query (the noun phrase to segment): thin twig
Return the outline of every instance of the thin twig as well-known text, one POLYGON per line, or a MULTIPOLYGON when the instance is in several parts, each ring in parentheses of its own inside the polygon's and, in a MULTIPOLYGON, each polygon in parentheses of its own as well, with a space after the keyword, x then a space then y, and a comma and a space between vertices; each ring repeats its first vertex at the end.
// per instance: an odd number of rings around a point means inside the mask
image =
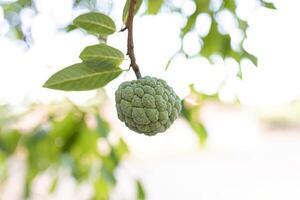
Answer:
POLYGON ((105 43, 107 43, 107 38, 108 37, 99 35, 98 39, 100 44, 103 43, 107 44, 105 43))
POLYGON ((127 28, 126 26, 122 28, 121 29, 119 32, 123 32, 128 29, 127 28))
POLYGON ((138 79, 140 79, 142 77, 138 66, 136 62, 136 60, 134 50, 133 31, 133 22, 135 11, 136 0, 131 0, 130 3, 128 15, 126 23, 126 26, 124 30, 128 29, 127 47, 127 55, 129 56, 130 60, 131 61, 130 66, 133 70, 134 71, 137 78, 138 79))

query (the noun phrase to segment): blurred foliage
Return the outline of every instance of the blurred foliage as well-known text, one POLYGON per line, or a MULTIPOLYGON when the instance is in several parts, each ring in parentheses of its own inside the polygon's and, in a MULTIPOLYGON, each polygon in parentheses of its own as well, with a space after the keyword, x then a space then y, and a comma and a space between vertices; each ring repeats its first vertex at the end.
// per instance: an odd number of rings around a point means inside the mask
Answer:
POLYGON ((140 200, 145 200, 145 192, 142 185, 140 181, 136 181, 137 194, 137 198, 135 199, 140 200))
MULTIPOLYGON (((136 12, 142 3, 144 3, 146 10, 141 12, 145 14, 156 14, 163 9, 179 13, 186 21, 185 25, 182 27, 180 36, 182 41, 187 34, 191 32, 195 32, 195 27, 198 17, 203 14, 207 14, 211 20, 209 31, 206 36, 199 36, 199 43, 202 45, 199 54, 207 58, 212 61, 212 55, 219 55, 223 58, 227 58, 229 57, 235 59, 239 64, 242 59, 249 59, 257 66, 257 58, 243 48, 243 43, 246 37, 246 32, 249 24, 237 14, 237 9, 238 3, 243 3, 242 1, 234 0, 223 0, 218 2, 211 0, 187 0, 182 2, 191 1, 195 7, 194 12, 188 16, 184 13, 183 6, 177 7, 172 0, 139 0, 137 5, 136 12), (223 30, 224 23, 216 17, 224 11, 228 12, 233 16, 237 31, 241 32, 242 37, 237 46, 232 44, 232 34, 223 30)), ((26 40, 30 33, 28 30, 23 30, 20 18, 20 12, 25 8, 30 8, 36 12, 34 0, 18 0, 14 2, 0 3, 3 9, 5 18, 9 23, 11 32, 13 32, 16 38, 26 40)), ((97 0, 74 0, 74 8, 84 8, 92 11, 97 9, 97 0)), ((272 3, 261 0, 256 0, 259 8, 261 6, 266 8, 275 9, 275 7, 272 3)), ((128 10, 128 0, 127 0, 123 12, 123 21, 125 21, 128 10)), ((188 56, 188 54, 184 51, 183 44, 178 53, 183 53, 188 56)), ((69 31, 75 28, 72 24, 65 29, 69 31)), ((98 1, 103 4, 104 2, 98 1)))
POLYGON ((196 91, 193 85, 191 85, 190 88, 190 95, 183 100, 182 103, 182 116, 187 122, 196 134, 199 140, 199 143, 203 145, 206 142, 208 135, 207 131, 201 119, 200 118, 201 109, 202 109, 204 103, 208 101, 217 101, 219 100, 218 95, 207 95, 196 91))
MULTIPOLYGON (((214 55, 220 55, 223 59, 228 58, 232 58, 239 63, 244 59, 250 59, 256 66, 257 60, 255 56, 245 50, 243 43, 247 36, 248 22, 237 14, 238 5, 246 2, 235 0, 223 0, 219 1, 209 0, 189 0, 183 1, 181 6, 177 4, 172 0, 137 0, 136 13, 140 8, 144 8, 144 10, 140 10, 140 13, 154 15, 159 13, 160 11, 176 13, 180 14, 186 21, 181 30, 180 36, 182 45, 178 52, 172 57, 168 63, 168 66, 176 54, 181 53, 185 54, 187 57, 196 56, 203 56, 208 58, 211 62, 214 55), (197 55, 189 55, 184 51, 183 44, 184 38, 190 33, 197 33, 196 26, 198 17, 203 14, 207 15, 211 21, 208 33, 205 35, 198 34, 199 40, 201 47, 197 55), (234 20, 236 26, 235 29, 241 33, 242 37, 238 44, 233 44, 231 32, 225 31, 223 22, 218 17, 223 11, 231 14, 234 20), (187 2, 188 2, 195 8, 193 12, 187 15, 184 10, 184 6, 182 5, 187 2), (144 7, 140 5, 144 3, 144 7)), ((30 31, 22 29, 22 24, 20 18, 20 14, 23 9, 29 8, 37 14, 34 1, 30 0, 18 0, 13 2, 0 2, 1 7, 3 8, 5 19, 9 22, 11 31, 10 32, 18 33, 16 38, 26 40, 26 38, 30 38, 30 31)), ((201 108, 201 104, 197 105, 189 105, 184 99, 183 106, 183 116, 200 138, 201 144, 206 140, 207 134, 202 123, 198 118, 201 108)), ((74 9, 79 8, 92 11, 97 10, 97 6, 100 4, 104 6, 105 1, 97 0, 75 0, 73 5, 74 9)), ((254 0, 257 4, 257 8, 262 7, 273 9, 276 9, 272 3, 261 0, 254 0)), ((123 23, 128 15, 129 0, 126 0, 123 10, 123 23)), ((71 24, 66 27, 66 31, 70 31, 78 28, 72 24, 71 24)), ((101 118, 97 118, 98 122, 107 128, 109 125, 104 123, 101 118)), ((103 136, 107 136, 107 130, 98 131, 103 136)), ((199 98, 204 101, 208 98, 204 98, 203 94, 198 93, 199 98)), ((64 120, 74 120, 74 117, 70 116, 64 120)), ((197 92, 193 89, 191 93, 194 97, 197 92)), ((237 75, 242 76, 240 71, 237 75)), ((77 130, 77 126, 72 128, 77 130)), ((0 124, 2 119, 0 118, 0 124)), ((72 138, 72 135, 68 136, 72 138)))
MULTIPOLYGON (((136 12, 144 2, 146 10, 142 11, 145 14, 156 14, 164 8, 174 13, 179 13, 186 21, 185 25, 182 27, 180 36, 182 43, 180 50, 175 54, 182 53, 188 57, 197 55, 189 55, 184 51, 183 44, 183 40, 188 33, 196 32, 195 27, 199 16, 204 14, 208 15, 211 20, 209 31, 205 36, 198 35, 201 48, 198 54, 207 58, 213 63, 212 55, 220 55, 223 59, 228 58, 232 58, 239 63, 244 59, 249 59, 257 66, 257 58, 251 53, 250 53, 244 48, 243 43, 246 38, 248 26, 248 22, 241 18, 237 13, 238 3, 243 3, 242 1, 234 0, 224 0, 220 1, 208 0, 189 0, 183 1, 183 3, 190 1, 195 7, 194 12, 189 16, 185 14, 183 6, 177 7, 172 0, 137 0, 136 12), (224 24, 217 16, 223 12, 231 13, 235 24, 235 32, 240 32, 241 37, 238 43, 233 44, 232 39, 233 35, 224 29, 224 24)), ((22 28, 20 13, 24 8, 31 8, 36 14, 35 2, 31 0, 18 0, 14 2, 4 3, 0 3, 3 9, 5 18, 10 24, 10 33, 14 34, 15 38, 24 40, 28 42, 28 38, 31 38, 29 30, 22 28)), ((99 4, 103 5, 108 2, 105 2, 94 0, 74 0, 74 8, 84 8, 91 11, 97 10, 97 5, 99 4)), ((272 9, 276 9, 272 3, 261 0, 256 0, 258 7, 264 7, 272 9)), ((123 22, 125 22, 128 10, 129 0, 127 0, 123 10, 123 22)), ((65 31, 71 31, 77 27, 71 24, 66 27, 65 31)), ((237 75, 242 78, 241 70, 237 75)))
POLYGON ((160 9, 162 6, 164 2, 164 0, 147 0, 147 9, 146 13, 149 14, 157 14, 160 10, 160 9))
POLYGON ((1 2, 0 0, 0 6, 2 7, 4 16, 5 18, 8 22, 10 26, 9 34, 13 36, 14 38, 19 39, 26 41, 27 39, 28 30, 23 29, 21 21, 20 14, 24 8, 30 8, 36 11, 34 3, 32 0, 18 0, 13 2, 9 1, 7 2, 1 2))
MULTIPOLYGON (((26 182, 25 186, 24 197, 29 197, 32 189, 31 187, 36 177, 49 170, 55 169, 51 186, 48 192, 54 192, 60 180, 58 174, 60 169, 64 168, 70 170, 72 175, 79 183, 89 181, 94 188, 94 199, 99 199, 108 200, 111 191, 117 182, 115 175, 115 171, 124 157, 129 151, 125 142, 121 137, 117 136, 117 140, 112 141, 109 138, 111 130, 108 122, 99 114, 99 110, 95 108, 81 109, 73 105, 68 104, 47 107, 43 106, 36 106, 29 112, 14 119, 13 123, 3 123, 0 127, 0 183, 5 181, 7 177, 7 162, 10 157, 15 156, 25 155, 26 169, 26 182), (35 120, 40 121, 29 130, 25 127, 18 127, 18 122, 38 111, 42 114, 35 120), (46 120, 41 117, 46 115, 46 120)), ((141 184, 140 187, 140 191, 143 191, 141 184)), ((142 197, 141 192, 137 195, 142 197)))
MULTIPOLYGON (((182 43, 181 48, 178 53, 184 53, 187 57, 195 55, 189 55, 184 51, 183 46, 183 39, 188 33, 195 32, 195 28, 197 21, 198 17, 203 14, 207 14, 211 20, 209 31, 205 36, 198 35, 201 48, 199 54, 200 55, 205 57, 212 61, 212 55, 220 55, 223 59, 228 58, 232 58, 240 64, 242 59, 248 59, 252 61, 257 66, 257 58, 244 49, 243 43, 246 38, 246 32, 248 28, 248 23, 237 14, 237 7, 238 3, 243 3, 242 1, 238 2, 237 0, 224 0, 218 5, 216 1, 208 0, 194 0, 195 10, 190 16, 186 16, 182 8, 178 8, 173 5, 171 0, 170 0, 169 7, 172 11, 177 12, 182 15, 182 17, 187 19, 187 20, 184 26, 181 30, 181 38, 182 43), (224 30, 224 25, 222 21, 218 19, 218 15, 224 11, 232 15, 236 26, 235 29, 242 34, 242 37, 237 45, 233 45, 232 40, 232 34, 224 30)), ((267 3, 261 0, 256 0, 260 5, 272 9, 276 9, 272 3, 267 3)), ((241 72, 237 75, 242 78, 241 72)))
MULTIPOLYGON (((24 196, 30 196, 32 184, 36 177, 50 169, 56 169, 49 192, 54 192, 60 180, 58 173, 60 168, 66 168, 70 170, 73 176, 78 182, 89 181, 95 190, 94 199, 108 199, 113 187, 118 183, 114 174, 121 161, 128 152, 128 147, 121 137, 116 144, 110 141, 110 125, 99 113, 98 109, 87 110, 72 106, 64 109, 52 107, 46 113, 48 119, 40 121, 31 130, 26 130, 13 126, 25 116, 12 116, 8 106, 0 106, 0 183, 6 181, 8 174, 8 160, 13 156, 24 154, 27 166, 24 196), (106 150, 99 148, 99 144, 106 146, 106 150), (90 119, 95 125, 89 124, 90 119)), ((237 14, 237 5, 243 1, 233 0, 224 0, 220 1, 208 0, 188 0, 195 6, 195 10, 188 16, 184 11, 183 6, 176 6, 172 0, 138 0, 136 11, 141 7, 145 9, 139 13, 155 15, 162 11, 180 14, 186 21, 181 30, 181 47, 178 52, 188 57, 197 56, 203 56, 213 62, 212 56, 218 55, 224 58, 232 58, 239 63, 244 59, 250 59, 256 66, 257 62, 256 57, 246 50, 243 45, 247 35, 248 23, 237 14), (212 20, 207 35, 198 35, 201 48, 196 55, 189 55, 183 49, 183 39, 190 33, 197 33, 195 29, 198 17, 204 13, 212 20), (232 34, 225 31, 222 22, 217 16, 224 11, 230 13, 233 17, 236 25, 235 29, 241 33, 242 37, 238 44, 233 43, 232 34)), ((24 27, 20 17, 23 9, 30 9, 35 16, 38 11, 35 5, 35 1, 29 0, 17 0, 15 1, 0 1, 4 16, 9 25, 8 36, 30 43, 31 33, 30 27, 24 27)), ((217 94, 210 96, 198 92, 191 86, 191 94, 183 102, 183 109, 182 116, 196 133, 202 145, 207 139, 207 132, 204 125, 199 117, 204 102, 208 100, 218 100, 217 94)), ((75 0, 73 7, 92 11, 97 10, 97 0, 75 0)), ((145 200, 145 192, 140 181, 136 180, 136 199, 145 200)), ((258 7, 275 8, 272 3, 261 0, 257 0, 258 7)), ((128 0, 123 10, 123 21, 127 18, 128 0)), ((69 24, 65 30, 70 31, 76 29, 75 25, 69 24)))

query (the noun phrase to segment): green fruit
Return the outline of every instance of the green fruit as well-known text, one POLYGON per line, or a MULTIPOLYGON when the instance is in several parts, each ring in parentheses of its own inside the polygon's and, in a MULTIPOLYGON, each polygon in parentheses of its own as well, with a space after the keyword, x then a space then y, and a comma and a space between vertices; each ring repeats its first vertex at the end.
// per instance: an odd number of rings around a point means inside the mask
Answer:
POLYGON ((128 128, 136 132, 151 136, 157 134, 157 133, 166 131, 178 116, 181 110, 181 101, 170 86, 168 86, 164 80, 159 79, 152 77, 147 76, 140 79, 128 82, 124 82, 120 85, 115 93, 116 106, 119 119, 124 122, 128 128))

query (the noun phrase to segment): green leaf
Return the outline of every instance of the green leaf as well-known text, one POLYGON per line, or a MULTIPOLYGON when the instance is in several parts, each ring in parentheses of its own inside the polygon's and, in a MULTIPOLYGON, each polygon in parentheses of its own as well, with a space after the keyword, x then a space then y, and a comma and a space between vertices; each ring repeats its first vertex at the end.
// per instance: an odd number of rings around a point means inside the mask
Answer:
POLYGON ((30 197, 31 191, 31 187, 34 179, 38 174, 39 173, 38 169, 30 165, 29 167, 28 165, 27 175, 26 173, 25 182, 24 195, 23 199, 28 199, 29 195, 30 197))
POLYGON ((199 141, 200 144, 204 144, 206 142, 208 135, 206 130, 204 126, 200 120, 198 119, 199 113, 201 106, 190 106, 192 107, 186 106, 183 102, 182 106, 183 104, 182 109, 183 107, 182 114, 183 116, 186 120, 195 133, 197 134, 199 141))
POLYGON ((49 78, 43 86, 47 88, 54 89, 69 91, 79 91, 90 90, 102 87, 122 73, 122 69, 114 67, 110 64, 105 66, 90 66, 84 63, 79 63, 70 66, 56 73, 49 78))
POLYGON ((200 1, 194 1, 196 5, 196 11, 190 16, 189 16, 185 25, 182 29, 182 37, 192 30, 193 30, 196 21, 199 14, 204 13, 208 13, 209 15, 210 11, 209 8, 210 0, 202 0, 200 1))
POLYGON ((256 67, 257 65, 257 57, 249 53, 243 49, 242 52, 239 53, 235 52, 231 49, 229 53, 229 55, 233 58, 239 63, 239 67, 237 75, 242 81, 243 77, 241 66, 241 60, 244 59, 249 59, 256 67))
POLYGON ((253 62, 253 65, 254 63, 257 67, 257 57, 247 52, 246 50, 242 49, 242 51, 240 52, 236 52, 232 49, 229 49, 228 54, 227 52, 227 56, 234 58, 238 63, 240 63, 242 59, 248 59, 253 62))
POLYGON ((10 131, 6 133, 0 132, 0 150, 1 150, 7 154, 13 154, 17 146, 19 140, 21 136, 19 132, 15 130, 16 131, 10 131))
POLYGON ((71 165, 72 172, 72 176, 79 182, 86 180, 87 180, 90 175, 92 168, 92 161, 89 159, 77 159, 72 161, 74 162, 71 165))
POLYGON ((7 168, 8 170, 7 159, 5 153, 0 150, 0 185, 8 176, 8 172, 7 168))
POLYGON ((198 135, 199 141, 201 144, 204 144, 207 139, 208 135, 206 130, 204 126, 200 121, 190 120, 189 123, 191 127, 195 132, 198 135))
POLYGON ((58 183, 58 177, 55 177, 52 181, 52 183, 49 189, 49 192, 52 193, 56 190, 58 183))
POLYGON ((24 142, 28 152, 29 152, 28 157, 29 164, 31 165, 30 168, 34 169, 32 170, 37 170, 41 169, 42 170, 49 166, 49 164, 55 160, 56 159, 59 152, 59 147, 58 149, 57 145, 53 145, 54 142, 50 136, 46 132, 39 129, 35 132, 28 136, 24 142), (52 148, 44 148, 49 145, 52 145, 52 148))
MULTIPOLYGON (((123 22, 126 23, 128 15, 129 8, 130 2, 132 0, 127 0, 125 5, 123 9, 123 13, 122 18, 123 22)), ((137 13, 139 9, 142 4, 143 0, 137 0, 135 7, 135 14, 137 13)))
POLYGON ((211 26, 210 31, 203 39, 203 45, 201 49, 201 54, 206 57, 208 58, 212 55, 215 54, 219 54, 224 58, 228 53, 231 47, 230 42, 230 36, 228 35, 223 35, 218 31, 217 24, 217 23, 213 18, 211 26))
POLYGON ((52 137, 55 142, 56 140, 56 145, 60 150, 64 151, 68 151, 74 142, 82 125, 83 121, 83 115, 82 113, 79 115, 74 112, 71 112, 66 115, 64 119, 60 121, 54 121, 52 125, 52 129, 48 134, 52 137))
POLYGON ((115 66, 117 67, 123 61, 124 57, 123 53, 117 49, 116 49, 105 44, 98 44, 96 45, 86 47, 82 52, 81 51, 80 57, 84 62, 88 62, 92 65, 98 65, 96 66, 106 65, 106 63, 110 63, 115 66))
POLYGON ((173 55, 171 58, 169 58, 165 67, 165 71, 166 70, 169 68, 174 57, 173 55))
POLYGON ((116 184, 116 179, 114 175, 114 171, 110 169, 105 166, 104 165, 101 169, 101 174, 106 182, 110 185, 112 186, 116 184))
POLYGON ((257 67, 257 57, 245 51, 244 52, 242 56, 242 58, 246 58, 252 61, 254 65, 255 64, 257 67))
POLYGON ((72 173, 75 178, 79 181, 81 181, 87 179, 91 173, 91 171, 95 165, 94 165, 99 159, 98 155, 97 146, 98 136, 96 132, 88 127, 86 124, 82 124, 82 125, 79 131, 78 131, 76 140, 73 144, 68 152, 71 157, 72 173))
POLYGON ((228 9, 234 13, 235 13, 236 7, 236 5, 235 0, 224 0, 223 3, 223 7, 227 8, 228 9))
POLYGON ((192 30, 194 28, 197 17, 199 13, 196 13, 196 12, 190 16, 187 21, 185 25, 182 29, 181 32, 182 30, 182 36, 186 35, 186 34, 192 30))
POLYGON ((1 150, 0 151, 0 165, 4 164, 6 161, 6 157, 5 153, 1 150))
POLYGON ((91 155, 96 155, 97 153, 97 141, 98 137, 97 133, 93 130, 89 129, 86 125, 83 125, 79 133, 77 133, 78 136, 75 142, 70 150, 71 154, 75 157, 74 158, 79 160, 84 159, 91 155))
POLYGON ((148 0, 148 6, 147 13, 150 14, 157 14, 159 11, 164 1, 165 0, 148 0))
POLYGON ((109 192, 110 188, 108 184, 104 178, 103 176, 100 176, 95 182, 94 184, 95 192, 94 198, 98 200, 108 200, 109 198, 109 192))
POLYGON ((262 1, 261 0, 262 5, 267 8, 272 9, 276 9, 276 8, 273 3, 262 1))
POLYGON ((146 196, 145 191, 143 187, 141 182, 137 180, 136 183, 136 199, 139 200, 145 200, 145 199, 146 196))
POLYGON ((65 29, 67 31, 65 32, 70 32, 78 28, 78 27, 73 24, 68 25, 65 29))
POLYGON ((129 152, 128 147, 124 140, 120 138, 120 140, 118 144, 114 147, 114 151, 118 159, 121 160, 124 155, 129 152))
POLYGON ((101 156, 102 163, 104 167, 110 171, 114 171, 117 166, 115 161, 113 157, 113 160, 111 154, 112 156, 111 152, 110 154, 105 156, 101 156))
POLYGON ((107 137, 110 131, 110 128, 109 123, 104 120, 98 115, 96 115, 97 127, 97 133, 98 133, 100 137, 104 137, 105 138, 107 137))
POLYGON ((114 21, 109 17, 101 13, 94 12, 90 12, 79 16, 74 20, 74 24, 81 28, 82 28, 91 33, 99 35, 109 35, 115 32, 116 31, 116 27, 114 21))

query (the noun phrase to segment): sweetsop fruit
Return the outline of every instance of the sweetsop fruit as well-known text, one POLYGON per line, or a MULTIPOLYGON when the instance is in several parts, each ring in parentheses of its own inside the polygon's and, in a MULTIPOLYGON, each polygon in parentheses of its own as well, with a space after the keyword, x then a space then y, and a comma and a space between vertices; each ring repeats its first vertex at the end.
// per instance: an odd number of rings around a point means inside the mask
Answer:
POLYGON ((157 133, 166 131, 178 116, 181 110, 181 102, 179 98, 172 89, 164 80, 152 77, 147 76, 142 78, 128 82, 124 82, 120 85, 115 93, 115 98, 118 117, 121 121, 125 123, 128 128, 138 133, 142 133, 149 136, 157 134, 157 133))

